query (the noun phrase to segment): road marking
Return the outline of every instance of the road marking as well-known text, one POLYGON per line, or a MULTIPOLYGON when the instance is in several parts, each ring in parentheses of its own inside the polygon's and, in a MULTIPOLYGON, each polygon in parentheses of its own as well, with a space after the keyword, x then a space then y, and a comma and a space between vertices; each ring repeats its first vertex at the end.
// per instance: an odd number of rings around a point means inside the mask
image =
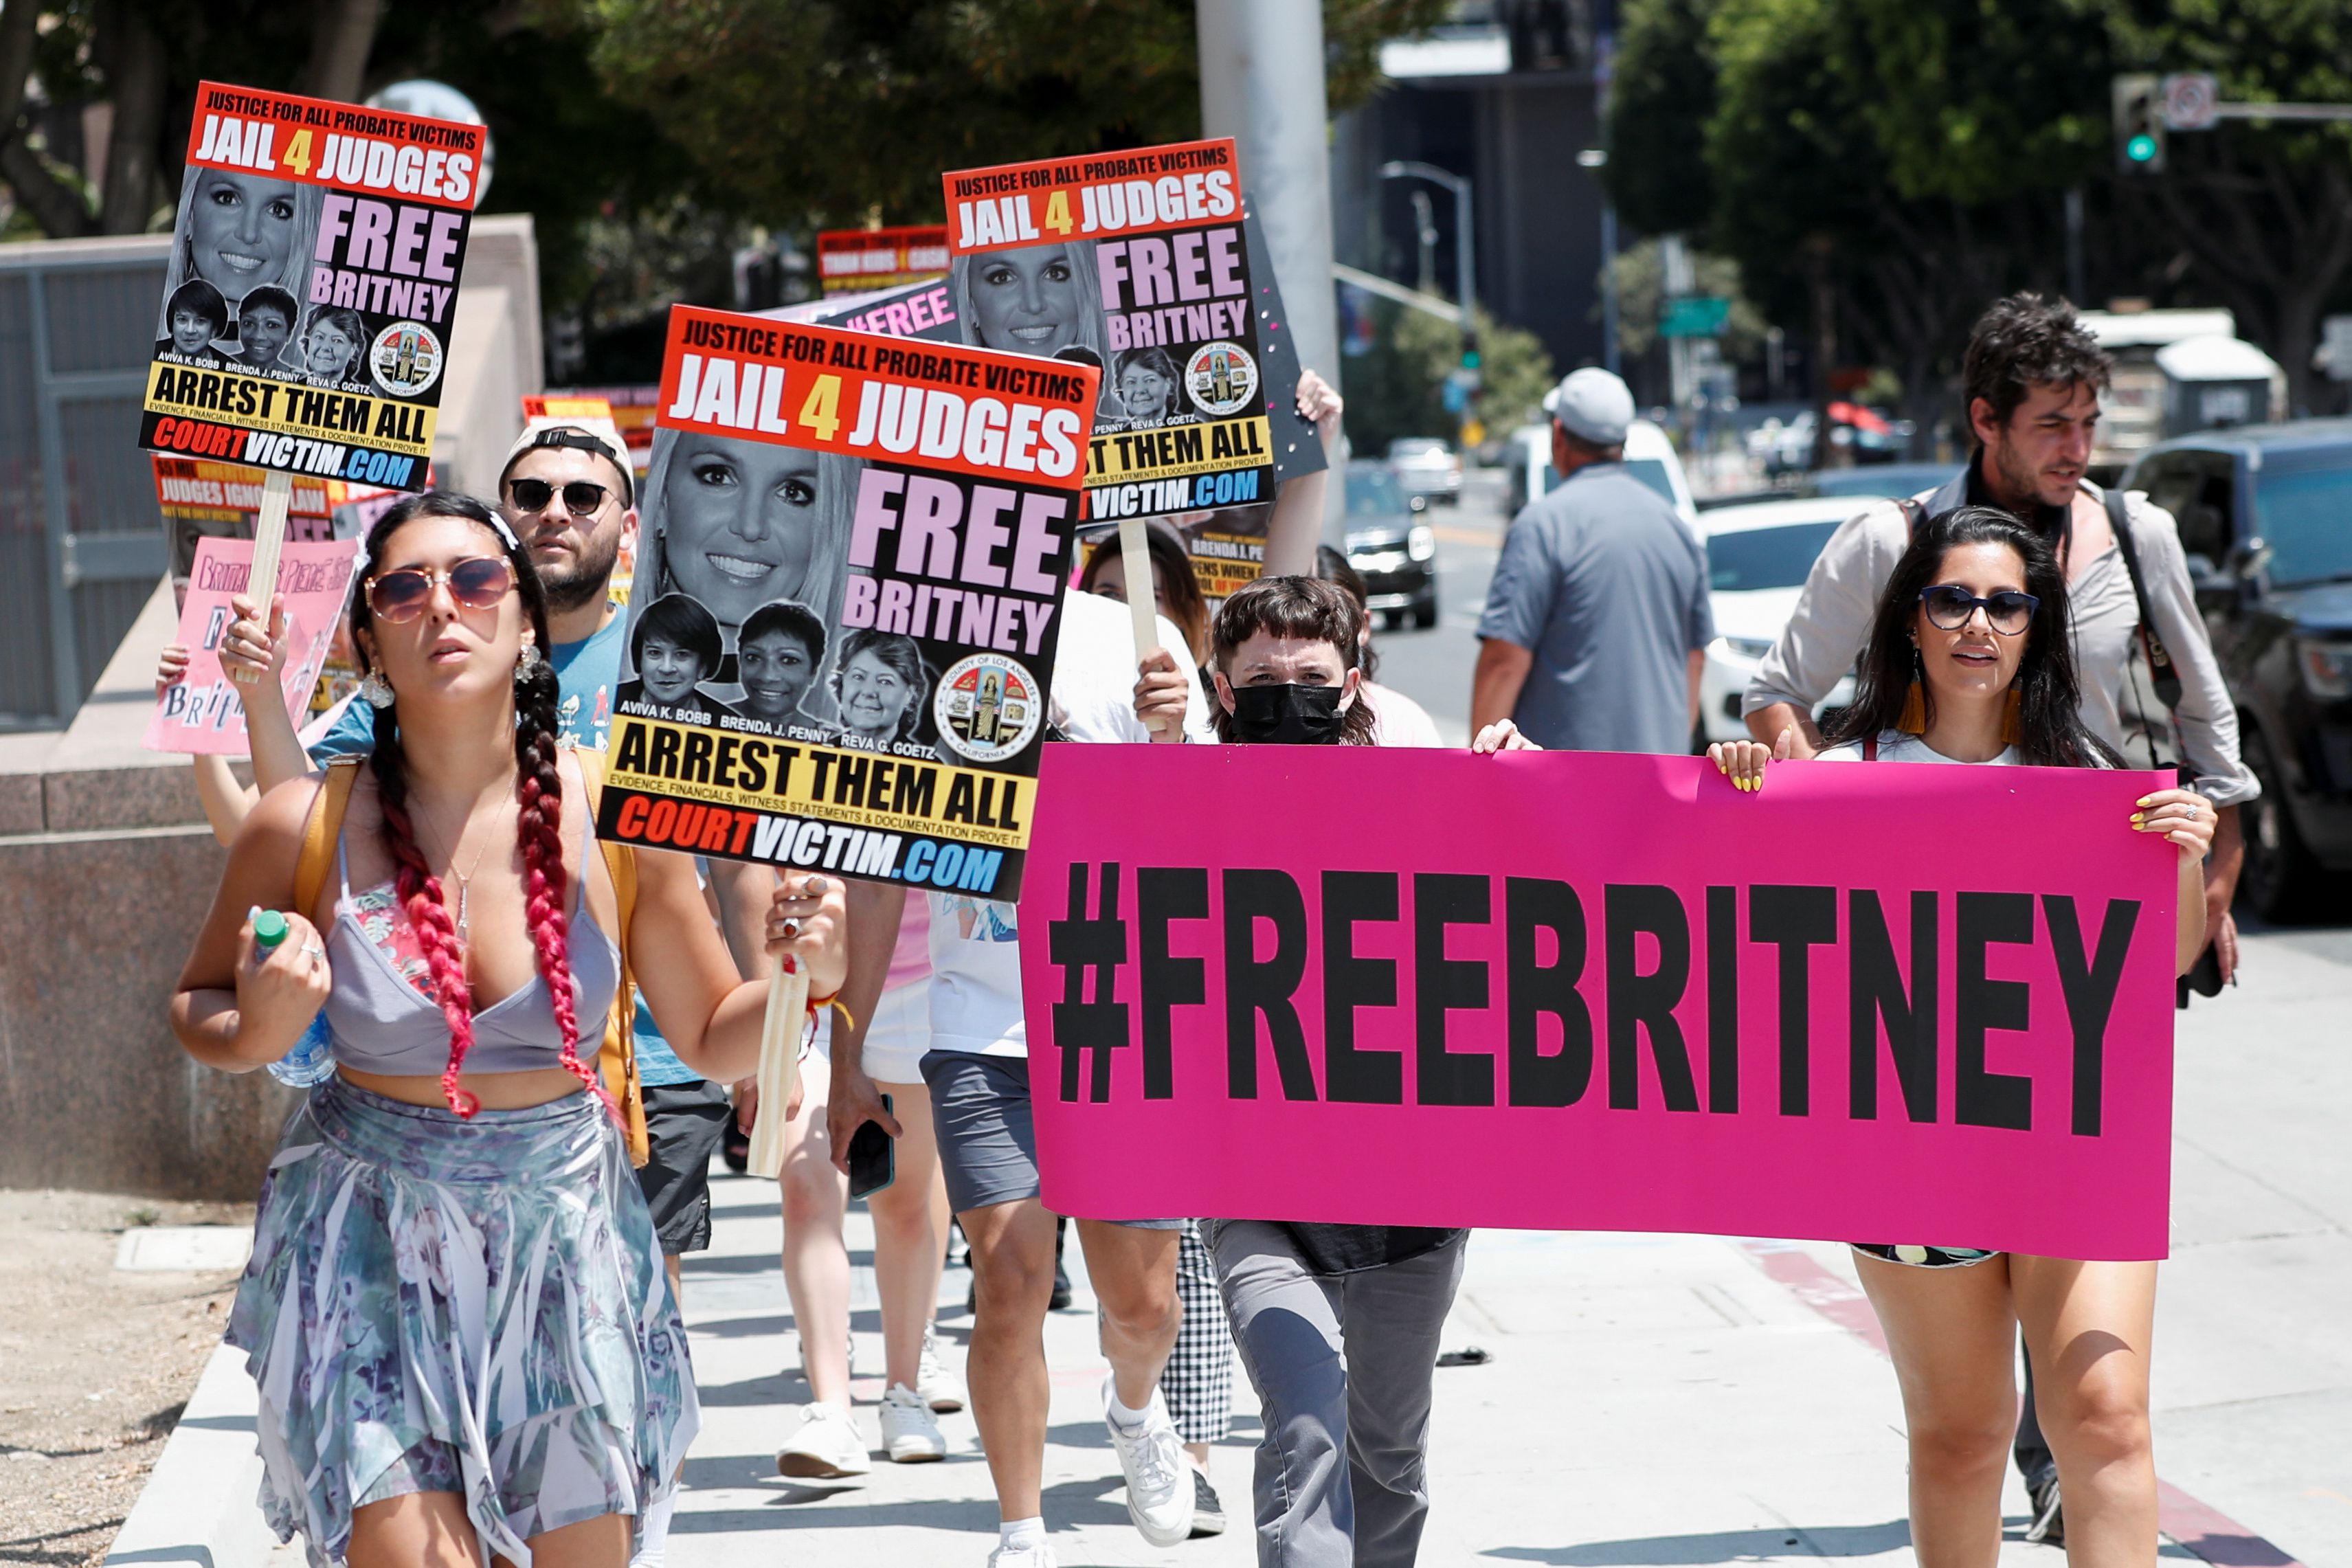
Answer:
POLYGON ((1486 546, 1494 546, 1499 543, 1501 535, 1498 531, 1470 529, 1450 525, 1432 524, 1431 529, 1435 538, 1448 542, 1486 546))
MULTIPOLYGON (((1884 1355, 1889 1352, 1884 1331, 1866 1296, 1792 1242, 1744 1239, 1737 1244, 1768 1277, 1781 1284, 1806 1305, 1861 1338, 1884 1355)), ((2160 1531, 2190 1553, 2217 1568, 2305 1568, 2299 1561, 2253 1531, 2158 1478, 2158 1521, 2160 1531)))

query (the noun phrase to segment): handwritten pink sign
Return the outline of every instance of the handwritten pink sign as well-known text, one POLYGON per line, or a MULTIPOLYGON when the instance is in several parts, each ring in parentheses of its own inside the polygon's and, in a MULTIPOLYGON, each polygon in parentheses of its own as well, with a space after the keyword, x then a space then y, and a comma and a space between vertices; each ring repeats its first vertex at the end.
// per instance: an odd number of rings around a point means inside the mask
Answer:
POLYGON ((2159 1258, 2167 1248, 2177 852, 2127 828, 2134 800, 2160 783, 2148 773, 1823 763, 1777 765, 1761 795, 1737 793, 1701 759, 1559 752, 1486 758, 1423 750, 1049 746, 1022 914, 1024 992, 1045 1202, 1061 1213, 1108 1218, 1205 1216, 1409 1225, 1661 1230, 2005 1249, 2074 1258, 2159 1258))
MULTIPOLYGON (((244 754, 248 749, 245 700, 256 689, 229 682, 219 661, 219 645, 232 617, 231 596, 246 592, 254 547, 252 540, 206 537, 196 542, 188 593, 182 607, 178 640, 190 650, 190 662, 183 679, 163 691, 143 739, 147 748, 163 752, 202 754, 244 754)), ((299 542, 289 540, 281 549, 278 591, 286 600, 289 652, 283 671, 283 696, 289 716, 298 723, 329 651, 352 574, 359 545, 354 540, 299 542)))

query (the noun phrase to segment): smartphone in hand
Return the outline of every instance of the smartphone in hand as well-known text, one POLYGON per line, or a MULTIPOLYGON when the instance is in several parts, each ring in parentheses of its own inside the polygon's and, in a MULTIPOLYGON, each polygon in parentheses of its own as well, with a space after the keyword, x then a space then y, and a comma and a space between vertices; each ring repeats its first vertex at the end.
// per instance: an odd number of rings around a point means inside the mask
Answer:
MULTIPOLYGON (((895 1181, 895 1144, 880 1124, 870 1120, 861 1123, 850 1141, 848 1152, 848 1195, 855 1200, 888 1188, 895 1181)), ((885 1110, 895 1115, 895 1107, 890 1094, 880 1096, 885 1110)))

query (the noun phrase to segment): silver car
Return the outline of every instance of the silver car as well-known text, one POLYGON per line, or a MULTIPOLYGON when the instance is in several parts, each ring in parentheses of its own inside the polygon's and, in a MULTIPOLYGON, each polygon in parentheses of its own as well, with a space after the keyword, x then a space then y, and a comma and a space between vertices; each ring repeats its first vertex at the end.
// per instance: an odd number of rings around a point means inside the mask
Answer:
POLYGON ((1391 440, 1388 447, 1386 462, 1408 494, 1426 496, 1433 501, 1459 503, 1464 479, 1464 465, 1461 458, 1450 450, 1444 441, 1433 437, 1402 437, 1391 440))

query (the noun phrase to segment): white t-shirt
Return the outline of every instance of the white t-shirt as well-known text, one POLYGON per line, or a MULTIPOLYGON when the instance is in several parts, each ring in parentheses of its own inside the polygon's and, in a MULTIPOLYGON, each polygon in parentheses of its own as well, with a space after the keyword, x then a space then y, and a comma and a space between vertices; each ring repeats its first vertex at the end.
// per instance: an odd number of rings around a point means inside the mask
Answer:
MULTIPOLYGON (((1026 1057, 1026 1033, 1022 1004, 1016 905, 933 892, 929 942, 933 975, 929 994, 931 1048, 1003 1057, 1026 1057)), ((1137 668, 1130 610, 1119 602, 1073 590, 1067 594, 1051 689, 1054 721, 1070 742, 1147 744, 1150 736, 1132 709, 1137 668)), ((1197 681, 1190 681, 1185 731, 1194 742, 1213 740, 1204 697, 1197 681)), ((1178 628, 1163 616, 1158 622, 1161 647, 1181 651, 1186 646, 1178 628)))
POLYGON ((1433 719, 1423 706, 1401 691, 1367 680, 1360 687, 1360 700, 1369 703, 1374 718, 1372 742, 1376 747, 1440 749, 1444 745, 1433 719))
MULTIPOLYGON (((1922 737, 1896 731, 1885 731, 1877 738, 1877 761, 1893 762, 1964 764, 1928 747, 1922 737)), ((1820 752, 1816 760, 1857 762, 1864 760, 1861 742, 1852 742, 1820 752)), ((2023 760, 2016 746, 2011 745, 1983 765, 2023 765, 2023 760)))

